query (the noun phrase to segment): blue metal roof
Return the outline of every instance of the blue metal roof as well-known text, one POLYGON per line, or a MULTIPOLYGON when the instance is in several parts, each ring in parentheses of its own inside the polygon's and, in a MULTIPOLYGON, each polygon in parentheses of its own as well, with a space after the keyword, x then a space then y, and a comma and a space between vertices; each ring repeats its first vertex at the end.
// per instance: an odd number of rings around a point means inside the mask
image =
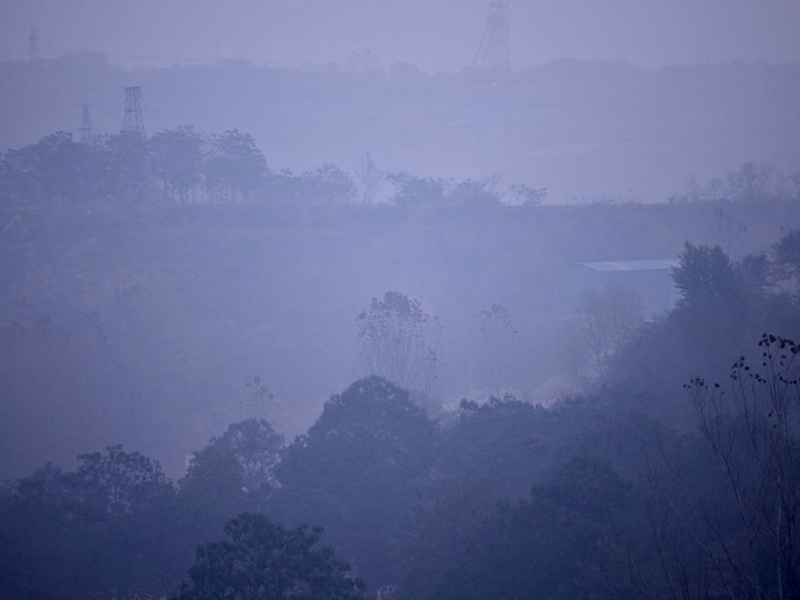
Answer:
POLYGON ((646 271, 659 270, 667 270, 680 265, 680 259, 675 258, 669 259, 638 260, 630 261, 613 261, 601 262, 579 263, 582 266, 598 272, 646 271))

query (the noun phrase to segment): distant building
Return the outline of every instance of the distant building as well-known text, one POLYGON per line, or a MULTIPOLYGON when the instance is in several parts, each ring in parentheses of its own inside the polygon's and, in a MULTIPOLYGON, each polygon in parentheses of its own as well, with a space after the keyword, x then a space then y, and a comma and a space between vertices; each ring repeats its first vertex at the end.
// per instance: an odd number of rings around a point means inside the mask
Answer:
POLYGON ((576 264, 573 282, 575 304, 579 302, 580 294, 585 290, 601 291, 608 283, 613 282, 624 286, 642 290, 646 315, 650 318, 673 308, 678 298, 679 294, 672 281, 672 269, 680 265, 679 258, 665 259, 622 261, 590 262, 576 264))

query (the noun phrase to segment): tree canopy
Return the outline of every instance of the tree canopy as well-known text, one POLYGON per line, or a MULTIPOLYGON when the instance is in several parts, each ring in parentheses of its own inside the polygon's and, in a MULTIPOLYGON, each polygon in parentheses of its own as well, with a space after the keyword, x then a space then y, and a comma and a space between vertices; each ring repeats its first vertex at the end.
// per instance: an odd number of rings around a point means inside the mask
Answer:
POLYGON ((334 396, 326 403, 318 420, 289 447, 277 471, 282 488, 275 504, 278 512, 290 520, 307 519, 325 526, 339 554, 354 559, 355 570, 373 585, 390 584, 393 567, 390 557, 398 538, 402 536, 404 522, 414 498, 415 489, 426 476, 433 463, 436 435, 435 426, 420 407, 411 402, 407 392, 384 379, 374 376, 356 382, 340 395, 334 396))
POLYGON ((234 598, 244 600, 355 600, 364 596, 362 582, 348 577, 349 566, 335 559, 332 549, 325 547, 317 548, 322 531, 319 527, 311 529, 304 525, 291 530, 270 521, 263 515, 245 513, 227 522, 225 529, 230 541, 208 543, 198 548, 196 564, 189 569, 189 582, 184 584, 173 600, 218 600, 222 598, 234 598))

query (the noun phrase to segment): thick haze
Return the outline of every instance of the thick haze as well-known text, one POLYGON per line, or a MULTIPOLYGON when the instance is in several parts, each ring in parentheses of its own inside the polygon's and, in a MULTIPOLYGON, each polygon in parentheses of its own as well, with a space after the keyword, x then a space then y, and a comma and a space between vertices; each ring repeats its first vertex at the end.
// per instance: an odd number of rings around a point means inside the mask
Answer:
POLYGON ((800 19, 800 0, 0 0, 0 600, 212 600, 255 597, 342 600, 484 600, 492 598, 627 600, 800 599, 800 19))
MULTIPOLYGON (((164 64, 132 57, 212 59, 218 56, 279 63, 346 61, 351 51, 370 48, 382 65, 405 62, 434 67, 462 67, 472 61, 481 36, 487 10, 487 0, 390 0, 378 2, 365 0, 307 0, 288 2, 193 0, 145 0, 125 3, 96 0, 4 0, 0 9, 0 52, 6 58, 26 55, 28 27, 37 27, 41 54, 94 50, 108 54, 114 61, 125 65, 164 64)), ((796 0, 679 0, 668 2, 633 0, 547 0, 511 3, 511 42, 512 66, 522 68, 565 57, 583 60, 622 60, 644 66, 717 62, 737 59, 794 62, 800 60, 800 5, 796 0)))

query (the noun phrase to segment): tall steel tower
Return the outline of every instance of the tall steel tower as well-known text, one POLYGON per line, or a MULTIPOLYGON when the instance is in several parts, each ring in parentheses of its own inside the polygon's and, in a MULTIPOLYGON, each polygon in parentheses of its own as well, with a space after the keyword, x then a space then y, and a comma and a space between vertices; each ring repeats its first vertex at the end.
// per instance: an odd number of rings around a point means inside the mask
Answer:
POLYGON ((477 53, 472 63, 472 68, 477 66, 499 70, 507 70, 511 69, 510 56, 509 29, 509 0, 491 0, 489 6, 489 14, 483 36, 477 53))
POLYGON ((151 173, 151 169, 143 120, 141 102, 141 87, 137 86, 125 87, 125 106, 121 142, 119 149, 121 154, 120 175, 120 191, 123 198, 130 202, 151 200, 154 196, 155 183, 151 173))
POLYGON ((31 27, 29 30, 29 60, 34 61, 38 60, 38 39, 37 32, 35 28, 31 27))
POLYGON ((135 133, 146 137, 141 106, 141 86, 132 86, 130 87, 125 87, 125 105, 122 131, 128 133, 135 133))
POLYGON ((94 137, 91 117, 88 103, 82 106, 82 124, 80 130, 81 134, 80 139, 80 144, 90 144, 94 142, 94 137))

